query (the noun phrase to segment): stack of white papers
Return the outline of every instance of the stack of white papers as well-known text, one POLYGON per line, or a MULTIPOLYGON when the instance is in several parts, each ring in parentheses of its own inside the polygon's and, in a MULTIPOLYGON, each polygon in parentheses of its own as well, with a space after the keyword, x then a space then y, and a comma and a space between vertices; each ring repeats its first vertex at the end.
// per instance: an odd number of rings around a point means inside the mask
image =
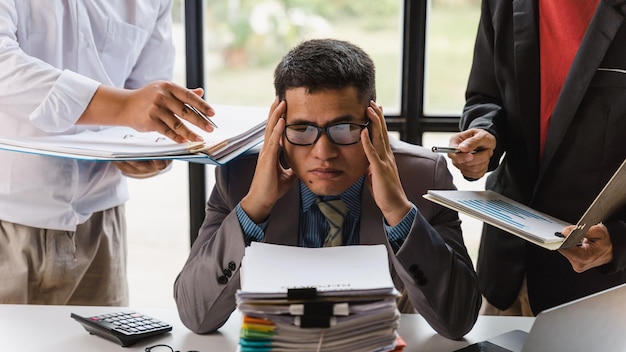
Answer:
POLYGON ((254 242, 246 249, 241 270, 241 288, 237 293, 237 305, 243 316, 239 348, 241 352, 272 351, 401 351, 405 345, 397 334, 397 329, 400 315, 397 309, 396 299, 399 294, 394 287, 389 270, 387 250, 384 245, 308 248, 285 246, 254 242))

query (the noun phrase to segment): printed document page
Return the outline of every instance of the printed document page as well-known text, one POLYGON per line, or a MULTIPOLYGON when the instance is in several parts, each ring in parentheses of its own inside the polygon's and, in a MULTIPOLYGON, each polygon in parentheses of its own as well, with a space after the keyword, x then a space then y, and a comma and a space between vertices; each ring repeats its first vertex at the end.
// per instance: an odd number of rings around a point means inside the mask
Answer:
POLYGON ((241 295, 248 297, 257 295, 264 296, 285 296, 289 288, 316 288, 318 294, 324 295, 324 293, 354 295, 369 293, 390 293, 395 290, 389 269, 387 249, 384 245, 364 245, 311 248, 297 247, 254 242, 246 250, 242 263, 241 276, 241 295), (271 268, 280 267, 280 273, 273 272, 271 268))
POLYGON ((516 202, 493 191, 464 191, 442 190, 429 190, 425 198, 437 203, 473 217, 530 241, 545 246, 547 243, 549 247, 559 246, 564 239, 556 235, 565 227, 571 224, 537 211, 520 203, 516 202))

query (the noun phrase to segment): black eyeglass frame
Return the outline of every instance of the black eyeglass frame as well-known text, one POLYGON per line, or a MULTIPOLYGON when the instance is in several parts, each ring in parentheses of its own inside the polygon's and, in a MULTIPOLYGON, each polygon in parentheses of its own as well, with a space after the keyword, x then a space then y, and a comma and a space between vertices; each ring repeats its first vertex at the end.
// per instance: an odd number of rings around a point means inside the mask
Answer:
MULTIPOLYGON (((150 346, 145 348, 145 352, 151 352, 153 349, 161 347, 168 348, 172 352, 174 352, 174 349, 170 346, 166 344, 155 344, 157 345, 150 346)), ((177 350, 176 352, 178 352, 177 350)))
MULTIPOLYGON (((182 352, 178 350, 176 350, 172 347, 166 344, 155 344, 157 345, 150 346, 145 348, 145 352, 152 352, 153 349, 161 347, 166 348, 167 348, 172 352, 182 352)), ((187 352, 198 352, 200 351, 189 351, 187 352)))
POLYGON ((333 144, 341 146, 353 145, 360 142, 360 134, 364 129, 369 127, 370 121, 365 122, 367 123, 346 122, 342 122, 329 125, 322 127, 312 124, 307 123, 303 123, 289 124, 284 126, 283 134, 286 140, 291 144, 298 146, 312 146, 318 141, 322 134, 322 132, 325 133, 328 138, 333 144), (359 138, 355 142, 349 143, 339 143, 334 140, 331 134, 328 133, 328 129, 334 127, 342 125, 351 125, 360 127, 359 134, 359 138), (296 143, 290 140, 287 134, 287 129, 292 126, 303 126, 312 127, 317 130, 317 135, 313 142, 306 144, 296 143))

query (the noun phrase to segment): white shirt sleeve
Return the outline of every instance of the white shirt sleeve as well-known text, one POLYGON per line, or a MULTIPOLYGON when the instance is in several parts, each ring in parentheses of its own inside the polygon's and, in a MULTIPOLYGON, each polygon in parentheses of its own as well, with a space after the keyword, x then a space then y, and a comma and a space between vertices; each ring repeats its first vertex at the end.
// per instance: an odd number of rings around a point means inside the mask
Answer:
POLYGON ((119 0, 104 2, 98 6, 74 0, 68 3, 52 2, 0 0, 0 95, 0 103, 3 108, 3 115, 28 123, 43 132, 60 133, 72 128, 91 100, 100 84, 122 88, 137 89, 154 80, 172 80, 175 51, 171 36, 171 1, 161 0, 156 7, 153 1, 138 1, 129 3, 119 0), (140 16, 130 17, 128 7, 143 11, 140 16), (56 18, 66 18, 63 23, 59 22, 56 18))
POLYGON ((18 17, 18 8, 21 4, 5 0, 0 0, 0 68, 0 98, 4 115, 23 120, 30 119, 35 127, 46 132, 62 132, 73 126, 88 104, 99 85, 96 81, 69 71, 60 69, 36 57, 26 54, 18 40, 18 32, 29 39, 24 39, 25 45, 32 44, 32 46, 41 44, 37 39, 39 35, 48 34, 45 30, 54 31, 56 28, 44 28, 37 31, 25 33, 18 31, 18 26, 24 27, 24 18, 18 17))
POLYGON ((47 132, 62 132, 72 127, 87 107, 100 84, 101 83, 65 69, 54 83, 49 93, 43 101, 30 115, 30 119, 33 124, 40 129, 47 132))

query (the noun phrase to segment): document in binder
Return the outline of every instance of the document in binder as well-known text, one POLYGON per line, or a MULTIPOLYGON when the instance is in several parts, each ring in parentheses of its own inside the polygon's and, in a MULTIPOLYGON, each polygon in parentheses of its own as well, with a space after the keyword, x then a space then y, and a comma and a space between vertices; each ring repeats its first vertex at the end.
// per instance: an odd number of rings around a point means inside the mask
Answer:
POLYGON ((575 228, 566 239, 560 234, 563 228, 572 224, 543 213, 508 198, 493 191, 469 191, 429 190, 424 198, 494 226, 547 249, 553 250, 572 247, 580 243, 589 227, 604 221, 622 206, 626 205, 626 159, 604 187, 577 223, 575 228))
POLYGON ((98 127, 87 129, 75 134, 25 137, 0 137, 0 149, 43 155, 94 161, 111 161, 165 159, 174 159, 207 164, 224 164, 252 148, 263 141, 267 113, 266 108, 223 105, 214 105, 216 115, 212 118, 219 127, 209 133, 185 121, 185 125, 203 138, 204 142, 177 143, 156 132, 140 132, 128 127, 98 127))

